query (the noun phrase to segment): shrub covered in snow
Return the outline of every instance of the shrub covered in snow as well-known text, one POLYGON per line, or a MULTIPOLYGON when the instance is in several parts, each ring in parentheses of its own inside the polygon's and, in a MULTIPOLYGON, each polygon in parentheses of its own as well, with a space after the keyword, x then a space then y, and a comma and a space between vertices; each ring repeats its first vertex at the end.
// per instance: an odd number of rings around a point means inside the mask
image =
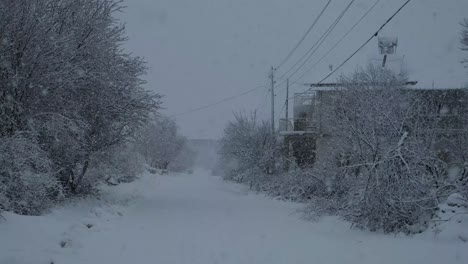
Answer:
POLYGON ((172 119, 166 116, 157 116, 154 120, 146 125, 143 129, 139 131, 136 142, 137 151, 143 156, 147 164, 154 168, 165 170, 169 169, 175 171, 183 171, 192 167, 195 159, 194 152, 188 147, 187 139, 180 134, 176 122, 172 119))
POLYGON ((52 168, 52 162, 41 149, 37 142, 25 135, 17 134, 11 137, 0 139, 0 210, 5 210, 14 212, 20 214, 38 214, 50 205, 54 201, 61 198, 62 193, 61 186, 58 181, 53 175, 52 168))
POLYGON ((194 166, 197 153, 188 145, 187 141, 184 137, 183 144, 183 145, 178 154, 174 159, 169 165, 168 168, 170 171, 179 172, 186 172, 190 173, 193 169, 194 166))
POLYGON ((330 162, 320 165, 324 168, 337 166, 336 174, 333 179, 344 179, 350 185, 344 197, 335 197, 343 202, 343 214, 358 226, 386 232, 409 231, 409 227, 420 223, 422 218, 430 218, 436 208, 438 199, 446 195, 445 185, 450 184, 446 171, 446 162, 440 158, 438 148, 434 143, 441 140, 433 133, 426 133, 434 120, 430 117, 419 114, 425 111, 421 107, 425 107, 426 103, 420 96, 402 88, 401 83, 405 80, 386 69, 370 65, 367 69, 358 71, 349 78, 343 77, 341 82, 346 84, 345 88, 337 91, 336 98, 326 111, 329 115, 327 118, 333 130, 333 147, 328 154, 340 158, 340 162, 330 162))
POLYGON ((139 58, 125 53, 121 48, 125 36, 124 28, 114 15, 122 9, 121 1, 107 0, 47 0, 41 1, 17 0, 0 2, 0 140, 3 150, 0 157, 2 174, 1 194, 2 208, 22 213, 36 213, 43 208, 50 196, 63 191, 70 196, 88 188, 82 188, 83 184, 96 184, 93 177, 88 178, 90 168, 112 159, 99 159, 114 154, 114 149, 128 142, 159 108, 160 96, 143 89, 141 76, 145 73, 145 63, 139 58))
POLYGON ((271 134, 268 124, 259 122, 252 116, 238 115, 226 128, 221 144, 221 158, 228 179, 249 183, 252 189, 265 192, 275 197, 309 202, 308 211, 314 214, 329 213, 341 215, 358 227, 387 232, 419 232, 428 227, 431 218, 435 214, 439 203, 455 191, 467 198, 468 172, 466 164, 468 138, 464 133, 452 134, 434 133, 441 123, 440 113, 434 113, 432 109, 438 109, 434 102, 412 90, 403 88, 404 77, 377 66, 370 65, 365 69, 359 70, 350 77, 342 77, 340 82, 345 84, 342 88, 333 92, 332 102, 322 106, 322 121, 333 136, 325 138, 328 147, 319 153, 320 157, 312 167, 282 172, 274 166, 280 162, 281 157, 276 136, 271 134))
POLYGON ((113 149, 94 158, 94 162, 91 164, 89 174, 84 181, 84 185, 87 186, 95 187, 97 181, 101 181, 103 180, 111 184, 118 184, 121 182, 130 182, 136 179, 144 170, 145 160, 136 149, 135 145, 129 143, 114 147, 113 149))
POLYGON ((252 187, 260 184, 264 181, 261 177, 269 177, 267 175, 272 175, 278 171, 279 146, 277 136, 271 130, 270 123, 259 121, 255 113, 253 113, 249 116, 241 113, 235 115, 235 120, 228 123, 224 131, 224 135, 220 142, 220 156, 222 165, 225 171, 225 177, 240 182, 248 182, 252 187))

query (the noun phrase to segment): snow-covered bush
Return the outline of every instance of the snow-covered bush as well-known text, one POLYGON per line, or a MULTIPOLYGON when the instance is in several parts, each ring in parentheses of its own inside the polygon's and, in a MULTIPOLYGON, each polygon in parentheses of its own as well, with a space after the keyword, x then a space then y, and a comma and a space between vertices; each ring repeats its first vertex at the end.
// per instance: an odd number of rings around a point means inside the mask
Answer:
POLYGON ((163 170, 172 169, 176 171, 182 171, 188 169, 193 165, 194 157, 194 153, 188 146, 187 139, 179 134, 176 122, 168 117, 164 116, 157 116, 154 120, 145 126, 138 134, 136 142, 136 146, 139 152, 145 159, 146 163, 154 168, 162 169, 163 170))
POLYGON ((29 138, 29 136, 19 133, 10 138, 0 138, 0 210, 11 211, 20 214, 39 214, 56 200, 62 197, 61 187, 54 175, 52 169, 52 163, 34 140, 29 138))
MULTIPOLYGON (((281 161, 278 141, 267 123, 257 122, 256 116, 236 115, 236 119, 228 124, 221 142, 221 161, 227 179, 249 184, 251 189, 264 192, 274 197, 309 203, 306 211, 310 214, 338 214, 351 221, 358 227, 387 232, 420 232, 427 228, 440 203, 455 191, 466 198, 468 181, 468 154, 467 150, 468 136, 457 128, 468 121, 465 106, 456 106, 452 109, 457 116, 448 118, 441 110, 441 101, 448 93, 427 93, 403 87, 406 78, 379 66, 370 65, 365 69, 358 70, 352 77, 342 77, 343 86, 331 92, 331 102, 322 105, 322 123, 331 137, 320 138, 323 147, 313 167, 283 172, 277 168, 281 161)), ((449 93, 455 99, 468 98, 465 92, 449 93)))
MULTIPOLYGON (((336 93, 335 99, 326 112, 331 114, 327 117, 334 135, 334 146, 328 154, 337 157, 339 162, 328 161, 318 166, 332 168, 338 166, 333 180, 340 179, 348 186, 343 200, 343 191, 335 192, 331 199, 342 202, 343 213, 358 226, 387 232, 408 231, 410 226, 417 224, 424 218, 431 215, 437 206, 438 198, 446 195, 445 187, 448 183, 445 163, 440 157, 440 152, 434 142, 440 141, 440 137, 436 139, 434 133, 427 133, 427 129, 434 120, 421 114, 426 103, 424 98, 402 88, 401 84, 404 80, 385 69, 370 65, 367 69, 358 71, 349 78, 343 77, 341 81, 345 86, 336 93)), ((332 194, 336 185, 330 184, 332 194)))
POLYGON ((88 191, 92 191, 94 186, 96 188, 96 182, 105 182, 117 185, 122 182, 131 182, 144 172, 145 164, 144 158, 138 152, 133 144, 127 143, 115 147, 111 150, 100 155, 95 155, 89 169, 88 175, 85 179, 81 187, 88 191))
POLYGON ((328 188, 327 174, 318 173, 316 168, 310 168, 302 170, 298 168, 288 171, 284 171, 284 158, 281 154, 281 149, 282 143, 272 131, 269 123, 257 120, 255 113, 251 115, 239 114, 235 115, 234 121, 229 122, 224 131, 224 135, 220 142, 220 166, 224 171, 224 175, 225 179, 248 184, 250 189, 263 192, 276 198, 303 202, 312 199, 314 196, 321 197, 326 195, 328 188))
POLYGON ((185 138, 183 144, 182 148, 179 153, 175 158, 169 165, 168 168, 170 171, 179 172, 190 171, 194 166, 197 153, 187 144, 187 140, 185 138))
POLYGON ((107 152, 111 153, 113 148, 125 143, 142 126, 148 121, 152 113, 158 109, 160 96, 153 94, 142 88, 143 81, 140 77, 145 73, 145 64, 141 58, 131 56, 120 49, 125 38, 124 26, 114 17, 122 8, 120 1, 108 0, 48 0, 40 1, 18 0, 16 1, 0 1, 0 86, 2 90, 0 94, 0 138, 8 138, 20 131, 27 131, 34 135, 40 147, 49 158, 55 174, 69 193, 77 193, 87 175, 87 171, 94 158, 107 152))
MULTIPOLYGON (((160 96, 143 89, 141 76, 145 73, 146 67, 142 59, 125 53, 121 46, 126 39, 123 25, 116 19, 115 14, 121 10, 121 0, 46 0, 42 1, 17 0, 0 2, 0 140, 9 140, 17 137, 17 133, 26 133, 30 141, 35 143, 41 151, 36 152, 36 158, 46 160, 42 166, 47 166, 63 187, 64 192, 69 195, 75 194, 86 188, 80 188, 83 183, 94 185, 94 177, 88 178, 88 168, 99 162, 99 157, 115 154, 114 149, 126 143, 150 118, 159 108, 160 96)), ((24 175, 34 175, 38 172, 24 170, 24 175)), ((2 186, 7 193, 9 187, 2 186)))
POLYGON ((262 122, 258 120, 255 113, 250 116, 243 114, 236 114, 234 121, 229 122, 224 131, 224 134, 220 142, 220 150, 219 152, 222 165, 224 169, 226 178, 240 182, 249 182, 251 186, 257 186, 263 182, 262 177, 266 175, 274 175, 278 170, 279 163, 278 161, 279 146, 276 134, 272 133, 271 128, 268 122, 262 122))
POLYGON ((38 114, 31 118, 28 125, 29 130, 33 132, 37 139, 41 144, 41 148, 49 157, 56 177, 60 181, 66 192, 70 191, 71 184, 74 180, 74 176, 80 163, 84 159, 85 151, 83 143, 84 139, 84 133, 83 128, 86 124, 77 120, 70 119, 58 113, 45 113, 43 114, 38 114))

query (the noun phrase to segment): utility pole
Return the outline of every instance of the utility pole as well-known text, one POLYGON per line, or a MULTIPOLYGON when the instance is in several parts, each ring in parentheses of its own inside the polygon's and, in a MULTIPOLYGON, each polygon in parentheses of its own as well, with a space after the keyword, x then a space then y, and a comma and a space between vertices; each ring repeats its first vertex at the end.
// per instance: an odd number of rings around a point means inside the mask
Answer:
MULTIPOLYGON (((285 146, 286 155, 285 164, 285 170, 288 172, 290 168, 290 162, 293 158, 293 152, 292 141, 286 137, 284 142, 285 146)), ((289 120, 289 77, 286 81, 286 98, 285 105, 286 109, 285 113, 286 117, 285 123, 286 127, 285 126, 286 131, 290 131, 289 120)), ((292 127, 294 126, 292 123, 292 127)))
POLYGON ((286 99, 285 103, 286 111, 286 117, 285 115, 286 120, 286 124, 288 124, 289 115, 288 114, 289 106, 288 101, 289 103, 289 78, 287 79, 286 94, 286 99))
POLYGON ((270 73, 271 82, 271 119, 272 133, 275 133, 275 119, 274 108, 275 97, 274 90, 274 69, 272 65, 271 70, 271 75, 270 73))

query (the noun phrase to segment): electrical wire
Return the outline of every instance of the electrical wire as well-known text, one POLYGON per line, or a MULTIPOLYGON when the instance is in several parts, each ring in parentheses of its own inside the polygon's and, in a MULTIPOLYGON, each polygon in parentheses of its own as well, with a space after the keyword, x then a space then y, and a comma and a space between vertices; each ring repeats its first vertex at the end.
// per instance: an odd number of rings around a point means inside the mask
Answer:
POLYGON ((374 8, 378 5, 381 0, 377 0, 361 17, 337 42, 314 64, 304 72, 301 76, 296 79, 293 83, 296 83, 312 70, 337 47, 351 32, 355 29, 374 8))
POLYGON ((337 19, 332 25, 329 29, 326 35, 320 40, 318 44, 309 55, 306 59, 288 78, 290 78, 296 74, 311 58, 313 56, 323 43, 328 37, 335 28, 340 21, 344 15, 349 9, 355 0, 352 0, 346 8, 340 15, 337 19))
MULTIPOLYGON (((267 103, 268 96, 270 93, 270 89, 266 89, 265 95, 263 99, 259 105, 257 106, 256 110, 260 109, 261 113, 263 113, 263 110, 267 103)), ((267 88, 267 84, 265 84, 264 87, 267 88)))
MULTIPOLYGON (((318 82, 318 85, 322 83, 335 73, 345 64, 361 50, 374 38, 377 37, 381 30, 406 6, 412 1, 408 0, 377 30, 368 40, 367 40, 354 52, 348 57, 336 68, 330 73, 318 82)), ((261 85, 254 88, 230 97, 228 97, 213 103, 186 111, 178 114, 172 115, 169 117, 176 117, 189 114, 209 108, 215 106, 219 105, 225 102, 230 101, 251 93, 261 88, 265 88, 265 85, 261 85)), ((337 23, 339 22, 351 5, 355 0, 352 0, 345 10, 340 15, 337 19, 332 25, 323 36, 327 37, 336 26, 337 23)), ((306 57, 308 53, 314 49, 315 44, 299 61, 306 57)), ((288 100, 295 98, 297 96, 292 96, 294 97, 288 98, 288 100)), ((312 90, 310 88, 304 92, 312 90)), ((298 68, 299 70, 302 66, 298 68)), ((323 41, 319 44, 323 43, 323 41)))
POLYGON ((353 53, 345 60, 335 69, 321 80, 320 80, 319 84, 324 82, 326 80, 336 72, 353 57, 363 48, 374 38, 377 37, 381 30, 398 14, 411 0, 407 0, 388 20, 365 42, 353 53))
POLYGON ((172 115, 170 116, 171 118, 189 114, 195 112, 199 111, 215 106, 219 105, 225 102, 233 100, 243 96, 251 93, 261 88, 264 88, 265 86, 266 85, 261 85, 249 90, 243 92, 233 96, 225 98, 214 103, 203 106, 196 108, 177 114, 172 115))
MULTIPOLYGON (((389 22, 394 19, 397 14, 401 12, 402 9, 408 5, 411 1, 412 0, 406 0, 406 1, 392 16, 388 18, 384 24, 380 26, 380 28, 365 41, 361 46, 342 62, 339 66, 326 76, 319 81, 318 84, 322 83, 335 73, 345 64, 361 50, 374 38, 377 37, 380 32, 384 27, 388 25, 389 22)), ((312 90, 312 88, 310 88, 303 92, 304 93, 312 90)), ((288 99, 288 100, 296 98, 298 96, 294 96, 288 99)))
MULTIPOLYGON (((300 70, 310 59, 315 53, 318 49, 328 37, 335 28, 340 21, 355 1, 356 0, 351 0, 349 4, 346 7, 335 20, 321 36, 307 52, 291 67, 282 75, 277 79, 281 80, 282 79, 292 71, 298 65, 302 62, 302 64, 291 74, 285 79, 290 78, 300 70)), ((283 80, 282 84, 286 81, 284 80, 283 80)))
MULTIPOLYGON (((285 101, 279 115, 280 117, 281 120, 281 116, 284 112, 286 108, 286 101, 285 101)), ((290 84, 290 87, 288 88, 291 88, 296 84, 290 84)), ((289 101, 289 98, 288 99, 289 101)))
POLYGON ((296 45, 281 62, 277 67, 277 69, 278 69, 284 65, 291 57, 294 53, 299 47, 310 33, 313 29, 317 23, 323 15, 330 4, 332 0, 328 0, 328 1, 319 14, 313 22, 312 24, 307 30, 303 36, 296 45))

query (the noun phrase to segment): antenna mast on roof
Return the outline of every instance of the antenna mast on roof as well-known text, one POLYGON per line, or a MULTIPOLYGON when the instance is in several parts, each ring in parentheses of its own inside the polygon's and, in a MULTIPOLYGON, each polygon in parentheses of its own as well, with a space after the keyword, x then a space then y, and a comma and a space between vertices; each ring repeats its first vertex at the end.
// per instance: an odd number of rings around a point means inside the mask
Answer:
POLYGON ((396 51, 398 43, 398 38, 396 37, 379 37, 378 40, 378 46, 380 53, 384 55, 383 60, 382 67, 385 67, 387 59, 387 55, 396 53, 396 51))

